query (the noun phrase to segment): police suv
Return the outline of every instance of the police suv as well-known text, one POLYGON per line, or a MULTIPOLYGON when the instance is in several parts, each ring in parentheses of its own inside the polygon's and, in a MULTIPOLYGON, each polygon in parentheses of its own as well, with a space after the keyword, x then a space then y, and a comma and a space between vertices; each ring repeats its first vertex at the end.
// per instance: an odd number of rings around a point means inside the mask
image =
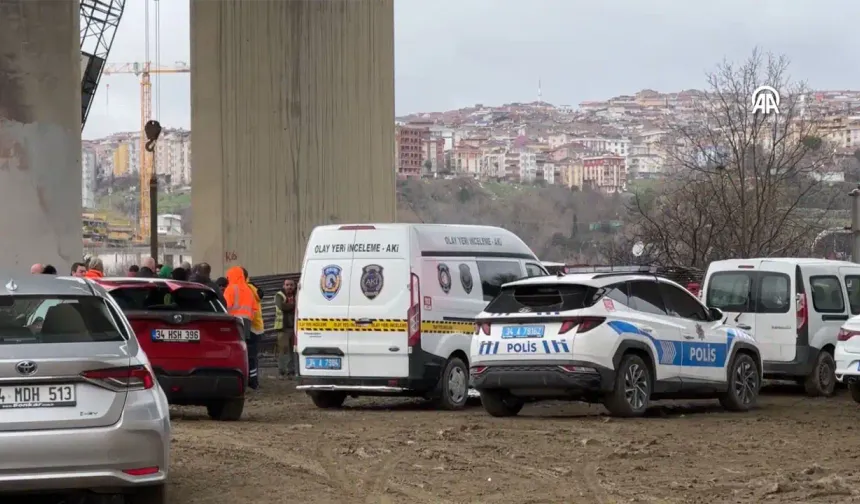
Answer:
POLYGON ((527 401, 550 399, 566 399, 603 403, 612 415, 628 417, 643 415, 651 400, 670 399, 719 398, 723 407, 732 411, 746 411, 756 402, 762 378, 762 362, 756 341, 743 330, 726 326, 723 313, 717 309, 708 309, 695 297, 676 283, 635 268, 624 271, 537 277, 506 284, 498 295, 476 319, 476 333, 471 344, 470 377, 472 384, 480 393, 485 410, 493 416, 517 415, 527 401))

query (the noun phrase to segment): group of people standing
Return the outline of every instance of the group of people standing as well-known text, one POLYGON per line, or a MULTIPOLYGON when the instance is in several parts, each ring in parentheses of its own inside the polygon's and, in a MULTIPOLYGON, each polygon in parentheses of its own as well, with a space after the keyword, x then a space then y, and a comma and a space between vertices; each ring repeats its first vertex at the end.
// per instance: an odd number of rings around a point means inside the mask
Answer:
MULTIPOLYGON (((265 328, 261 304, 264 294, 262 290, 249 281, 248 271, 243 267, 235 266, 228 269, 225 276, 212 281, 211 276, 211 266, 207 263, 200 263, 193 266, 186 261, 176 268, 160 264, 152 257, 147 257, 140 266, 134 264, 127 269, 126 276, 141 278, 160 278, 199 283, 214 290, 230 314, 246 320, 246 339, 249 357, 249 387, 255 389, 259 388, 258 361, 259 346, 265 334, 265 328)), ((288 278, 274 295, 275 315, 274 328, 277 335, 277 351, 279 375, 284 378, 296 375, 294 352, 295 334, 296 282, 288 278)), ((84 278, 103 278, 105 273, 103 261, 97 257, 89 257, 85 261, 73 263, 70 276, 84 278)), ((31 274, 57 274, 57 269, 50 265, 34 264, 31 268, 31 274)))

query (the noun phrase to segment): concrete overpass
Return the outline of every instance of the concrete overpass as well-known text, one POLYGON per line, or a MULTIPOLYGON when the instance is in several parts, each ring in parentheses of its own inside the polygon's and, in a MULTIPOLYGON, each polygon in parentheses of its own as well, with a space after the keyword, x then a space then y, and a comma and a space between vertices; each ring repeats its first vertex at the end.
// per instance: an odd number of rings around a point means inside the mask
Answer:
MULTIPOLYGON (((255 275, 298 270, 308 233, 315 225, 334 222, 394 220, 394 49, 393 0, 256 0, 191 0, 192 173, 193 258, 210 262, 216 271, 233 264, 243 264, 255 275)), ((0 0, 0 48, 0 162, 0 235, 4 240, 0 268, 23 268, 36 261, 65 267, 82 255, 80 232, 81 141, 80 130, 81 103, 78 1, 36 2, 29 0, 0 0)), ((125 18, 120 29, 133 29, 137 20, 125 18)))

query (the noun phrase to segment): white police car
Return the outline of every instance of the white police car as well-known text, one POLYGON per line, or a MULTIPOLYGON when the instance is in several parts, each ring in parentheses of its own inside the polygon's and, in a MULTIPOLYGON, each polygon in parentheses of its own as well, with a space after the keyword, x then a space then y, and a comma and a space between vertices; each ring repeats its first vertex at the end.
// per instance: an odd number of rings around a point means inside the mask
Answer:
POLYGON ((725 325, 721 310, 708 308, 675 282, 636 271, 599 273, 536 277, 506 284, 500 293, 477 318, 475 335, 471 344, 470 375, 472 384, 480 393, 485 410, 493 416, 515 416, 527 401, 546 399, 566 399, 603 403, 614 416, 642 416, 651 400, 707 398, 716 397, 727 410, 746 411, 756 402, 762 378, 762 364, 759 349, 754 339, 745 332, 725 325))

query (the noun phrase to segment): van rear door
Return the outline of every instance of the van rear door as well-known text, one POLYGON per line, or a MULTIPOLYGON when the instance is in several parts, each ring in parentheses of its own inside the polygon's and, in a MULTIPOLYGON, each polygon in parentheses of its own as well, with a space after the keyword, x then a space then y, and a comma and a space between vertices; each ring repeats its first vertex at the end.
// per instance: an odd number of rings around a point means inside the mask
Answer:
POLYGON ((348 377, 350 373, 350 362, 348 349, 349 329, 351 325, 349 318, 350 286, 356 279, 351 278, 353 258, 352 246, 355 240, 356 230, 328 226, 315 229, 311 235, 306 252, 298 296, 296 331, 300 376, 348 377))
POLYGON ((372 377, 401 378, 409 376, 409 348, 406 316, 410 305, 410 261, 409 235, 405 227, 365 226, 356 230, 350 283, 344 286, 349 288, 349 317, 354 324, 348 340, 349 370, 351 377, 372 377))
POLYGON ((844 280, 838 269, 829 264, 825 265, 803 266, 804 277, 808 275, 809 290, 807 296, 807 306, 809 330, 808 340, 810 344, 820 349, 828 344, 835 345, 840 327, 850 318, 850 308, 846 298, 844 280))

